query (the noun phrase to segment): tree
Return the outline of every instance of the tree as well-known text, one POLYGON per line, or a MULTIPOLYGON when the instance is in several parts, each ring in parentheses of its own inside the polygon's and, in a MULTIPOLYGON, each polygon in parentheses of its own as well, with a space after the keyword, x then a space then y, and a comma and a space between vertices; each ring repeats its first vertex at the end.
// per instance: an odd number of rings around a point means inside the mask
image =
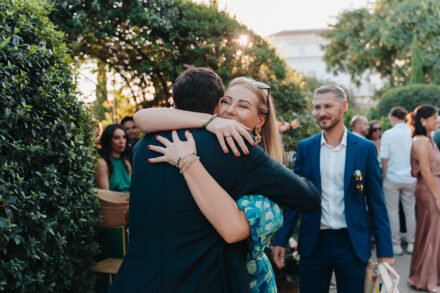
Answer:
POLYGON ((72 55, 82 57, 87 56, 93 59, 98 59, 108 65, 109 69, 118 72, 132 92, 133 97, 142 97, 145 101, 151 92, 152 85, 156 90, 157 99, 163 99, 163 88, 167 88, 167 81, 162 72, 169 64, 165 61, 173 57, 172 51, 173 47, 169 42, 173 26, 173 20, 177 18, 177 9, 172 0, 158 0, 140 1, 132 0, 118 1, 114 0, 106 1, 66 0, 62 1, 50 1, 55 8, 51 14, 51 18, 65 33, 72 55))
POLYGON ((2 0, 0 4, 0 148, 1 152, 0 161, 0 292, 90 292, 90 277, 89 268, 94 262, 93 258, 97 251, 97 245, 93 240, 98 204, 96 195, 93 191, 94 184, 93 173, 96 158, 92 154, 94 147, 91 136, 92 127, 90 118, 77 101, 70 71, 70 60, 62 35, 47 18, 50 6, 39 0, 2 0))
POLYGON ((109 109, 105 107, 104 103, 107 101, 107 75, 106 64, 98 59, 97 66, 97 75, 96 96, 96 100, 93 105, 92 111, 96 119, 100 121, 105 119, 105 114, 109 112, 109 109))
POLYGON ((414 38, 411 47, 411 68, 410 83, 413 84, 421 84, 425 83, 425 80, 423 74, 421 60, 420 51, 420 47, 416 38, 414 38))
POLYGON ((74 55, 87 55, 107 63, 109 67, 121 75, 132 92, 132 97, 142 97, 144 106, 169 105, 171 84, 184 69, 183 64, 209 67, 218 73, 227 85, 232 78, 242 75, 246 75, 270 84, 279 112, 288 109, 301 109, 305 104, 299 83, 291 82, 285 62, 276 55, 276 51, 262 38, 251 31, 214 5, 197 4, 187 0, 109 1, 63 0, 53 2, 56 8, 51 17, 65 33, 74 55))
POLYGON ((400 86, 409 82, 411 69, 411 44, 415 37, 423 46, 420 53, 423 72, 427 82, 438 82, 438 74, 440 70, 440 0, 377 0, 375 7, 371 10, 364 8, 344 12, 338 15, 336 25, 330 25, 330 29, 321 35, 330 42, 324 47, 325 51, 324 59, 332 72, 348 72, 359 85, 362 73, 370 71, 377 72, 384 78, 389 79, 392 86, 400 86))
POLYGON ((440 86, 435 85, 419 84, 415 84, 402 87, 391 89, 384 93, 379 102, 377 106, 373 111, 373 117, 377 119, 381 117, 387 116, 392 107, 399 106, 403 107, 409 111, 413 111, 418 105, 423 104, 430 104, 438 106, 440 99, 440 86))

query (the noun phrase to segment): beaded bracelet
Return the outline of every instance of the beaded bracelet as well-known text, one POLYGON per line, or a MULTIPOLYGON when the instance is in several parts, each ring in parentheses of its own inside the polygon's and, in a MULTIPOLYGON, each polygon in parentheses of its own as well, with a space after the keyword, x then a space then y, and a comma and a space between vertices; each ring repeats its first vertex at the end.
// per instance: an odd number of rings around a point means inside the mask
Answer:
MULTIPOLYGON (((193 155, 193 154, 188 154, 183 157, 182 158, 181 166, 178 166, 178 167, 180 170, 185 167, 185 165, 194 157, 190 155, 193 155)), ((196 156, 196 154, 194 154, 194 156, 196 156)))
POLYGON ((204 124, 204 128, 206 128, 212 121, 214 119, 217 117, 217 114, 213 114, 204 124))
POLYGON ((200 159, 200 157, 198 156, 196 156, 192 158, 187 160, 184 165, 180 171, 180 172, 182 175, 184 171, 195 161, 200 159))
POLYGON ((190 152, 186 154, 179 157, 177 161, 175 166, 179 168, 179 162, 184 158, 190 155, 197 155, 197 153, 195 152, 190 152))

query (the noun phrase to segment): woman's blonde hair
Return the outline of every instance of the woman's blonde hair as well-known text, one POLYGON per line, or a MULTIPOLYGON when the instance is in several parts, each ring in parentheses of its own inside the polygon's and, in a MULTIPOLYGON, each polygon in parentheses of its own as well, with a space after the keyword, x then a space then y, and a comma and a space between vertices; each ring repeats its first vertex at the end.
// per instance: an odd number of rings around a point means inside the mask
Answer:
POLYGON ((232 80, 229 85, 228 88, 241 85, 244 86, 254 93, 258 99, 259 103, 257 107, 260 115, 263 114, 267 116, 265 122, 261 128, 261 140, 259 144, 272 158, 283 164, 284 160, 284 151, 280 135, 278 130, 273 100, 270 94, 270 87, 262 83, 258 82, 251 78, 247 77, 239 77, 232 80), (264 87, 260 86, 264 85, 264 87))

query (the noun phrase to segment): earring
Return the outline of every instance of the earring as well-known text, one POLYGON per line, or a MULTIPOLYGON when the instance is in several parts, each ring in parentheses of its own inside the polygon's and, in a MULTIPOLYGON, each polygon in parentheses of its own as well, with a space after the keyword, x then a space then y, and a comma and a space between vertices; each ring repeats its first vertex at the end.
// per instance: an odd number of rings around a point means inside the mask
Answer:
POLYGON ((256 144, 259 144, 261 141, 261 130, 262 130, 260 126, 257 126, 254 131, 255 133, 255 140, 256 144))

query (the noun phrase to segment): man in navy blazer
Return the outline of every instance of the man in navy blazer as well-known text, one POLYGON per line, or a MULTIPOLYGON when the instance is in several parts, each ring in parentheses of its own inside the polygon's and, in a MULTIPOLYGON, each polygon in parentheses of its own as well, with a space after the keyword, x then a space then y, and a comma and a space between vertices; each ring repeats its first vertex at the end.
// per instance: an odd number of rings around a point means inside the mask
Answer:
MULTIPOLYGON (((165 292, 196 292, 250 292, 246 263, 247 240, 232 244, 227 244, 203 215, 193 198, 183 176, 176 167, 166 163, 150 164, 147 160, 160 155, 148 149, 148 145, 160 145, 155 138, 156 134, 147 134, 137 142, 134 149, 133 172, 130 190, 129 224, 130 228, 128 249, 120 268, 108 292, 165 292)), ((283 206, 299 209, 304 212, 316 212, 320 206, 320 196, 318 191, 309 180, 297 176, 292 172, 272 159, 259 146, 249 147, 249 154, 236 157, 232 154, 224 154, 215 136, 203 129, 192 129, 192 133, 197 143, 197 152, 204 166, 214 179, 236 200, 245 194, 262 194, 283 206)), ((173 86, 173 96, 176 108, 184 110, 212 113, 224 91, 220 77, 212 71, 202 68, 191 68, 180 75, 173 86)), ((171 131, 159 133, 171 140, 171 131)), ((184 130, 180 130, 178 136, 183 137, 184 130)))
MULTIPOLYGON (((333 270, 335 272, 338 292, 363 293, 366 266, 371 254, 369 223, 367 215, 367 207, 373 218, 378 260, 394 264, 390 227, 383 196, 381 175, 377 159, 376 148, 373 143, 353 134, 347 130, 343 123, 343 115, 348 106, 344 89, 331 85, 318 88, 314 95, 314 109, 315 119, 323 131, 319 134, 299 142, 294 169, 295 173, 311 180, 318 188, 322 196, 321 211, 313 214, 302 214, 298 245, 300 257, 299 272, 301 293, 328 293, 333 270)), ((284 266, 285 248, 297 218, 297 211, 287 210, 284 217, 284 225, 278 232, 274 243, 273 260, 280 269, 284 266)))

